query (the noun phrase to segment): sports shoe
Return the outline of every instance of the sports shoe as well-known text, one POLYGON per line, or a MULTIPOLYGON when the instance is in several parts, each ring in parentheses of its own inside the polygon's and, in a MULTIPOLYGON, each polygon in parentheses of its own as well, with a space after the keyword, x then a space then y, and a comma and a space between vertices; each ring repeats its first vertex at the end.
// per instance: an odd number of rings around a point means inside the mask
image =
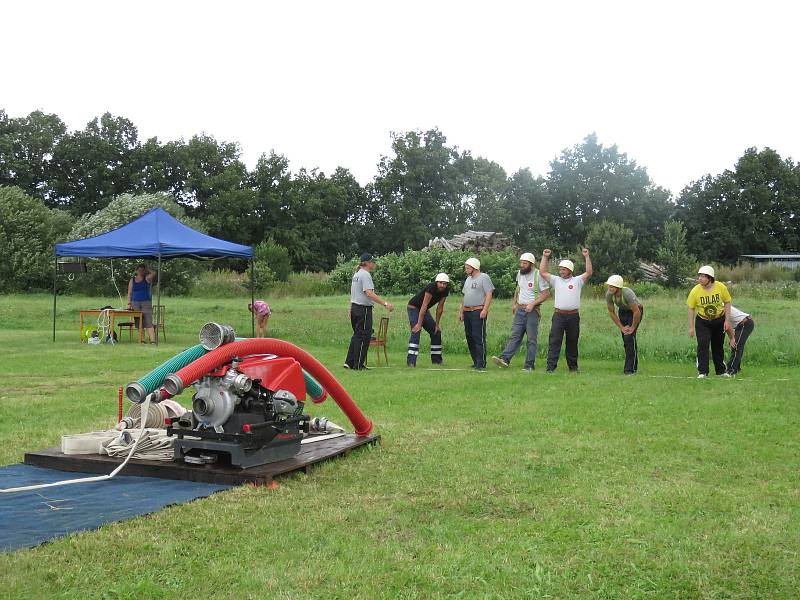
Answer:
POLYGON ((498 367, 503 368, 508 368, 510 364, 501 358, 496 356, 491 356, 492 360, 498 367))
POLYGON ((351 368, 349 364, 345 363, 343 364, 343 368, 348 369, 350 369, 351 368))
POLYGON ((702 374, 702 373, 698 375, 697 378, 700 379, 706 378, 707 376, 706 374, 702 374))
POLYGON ((522 372, 531 373, 532 373, 534 369, 531 367, 524 367, 523 369, 522 367, 522 372))
POLYGON ((730 378, 731 376, 731 374, 727 372, 717 375, 721 377, 730 378))

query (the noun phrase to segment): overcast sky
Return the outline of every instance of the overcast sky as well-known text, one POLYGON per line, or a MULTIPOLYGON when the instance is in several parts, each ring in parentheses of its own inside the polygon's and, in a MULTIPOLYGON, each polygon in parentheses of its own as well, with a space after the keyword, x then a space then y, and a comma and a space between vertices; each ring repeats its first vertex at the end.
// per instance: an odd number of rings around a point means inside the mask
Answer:
POLYGON ((317 167, 329 174, 337 166, 348 167, 363 184, 374 176, 378 159, 390 150, 390 132, 438 127, 454 145, 500 163, 509 174, 524 166, 544 176, 553 157, 595 131, 604 145, 615 145, 647 170, 655 182, 677 193, 693 179, 731 167, 746 148, 770 146, 786 158, 800 159, 800 120, 798 116, 798 3, 765 1, 507 2, 496 1, 311 2, 163 1, 44 2, 4 2, 0 20, 0 105, 13 118, 38 109, 59 115, 72 130, 107 111, 134 121, 141 140, 153 136, 166 141, 203 132, 240 144, 244 161, 252 168, 261 153, 273 150, 290 158, 292 169, 317 167))

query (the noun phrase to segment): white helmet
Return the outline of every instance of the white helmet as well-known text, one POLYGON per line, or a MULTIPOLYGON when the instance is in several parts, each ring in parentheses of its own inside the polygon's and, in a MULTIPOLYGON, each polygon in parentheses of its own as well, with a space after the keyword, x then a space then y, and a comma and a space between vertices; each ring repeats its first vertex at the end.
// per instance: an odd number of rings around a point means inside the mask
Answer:
POLYGON ((438 274, 437 275, 435 279, 436 282, 443 282, 450 283, 450 279, 446 273, 443 272, 438 274))
POLYGON ((715 272, 713 267, 709 265, 705 265, 705 266, 700 267, 698 271, 698 274, 704 274, 712 278, 715 278, 715 272))
POLYGON ((525 252, 520 256, 519 260, 522 261, 526 261, 533 264, 536 260, 534 255, 533 254, 529 252, 525 252))
POLYGON ((574 270, 574 264, 571 260, 567 259, 561 260, 558 266, 563 267, 569 269, 572 273, 574 270))
POLYGON ((476 258, 472 257, 474 258, 470 258, 465 261, 465 265, 468 265, 477 270, 480 270, 480 261, 476 258))
POLYGON ((619 275, 612 275, 607 279, 606 285, 612 286, 620 289, 624 287, 624 283, 623 278, 619 275))

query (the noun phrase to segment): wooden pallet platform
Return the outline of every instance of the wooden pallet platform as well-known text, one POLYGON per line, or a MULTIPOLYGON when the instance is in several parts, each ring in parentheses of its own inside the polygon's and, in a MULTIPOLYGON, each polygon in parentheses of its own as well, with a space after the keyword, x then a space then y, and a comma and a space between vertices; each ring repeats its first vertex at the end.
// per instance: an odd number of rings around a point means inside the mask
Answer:
MULTIPOLYGON (((380 435, 358 436, 354 434, 347 434, 343 436, 302 445, 299 454, 289 459, 246 469, 228 466, 210 465, 196 465, 174 462, 153 461, 132 459, 119 475, 151 477, 228 485, 255 484, 260 485, 268 484, 277 476, 299 471, 307 472, 316 463, 347 454, 353 449, 380 441, 380 435)), ((65 455, 57 447, 24 454, 24 464, 64 471, 105 474, 110 473, 123 460, 103 455, 65 455)))

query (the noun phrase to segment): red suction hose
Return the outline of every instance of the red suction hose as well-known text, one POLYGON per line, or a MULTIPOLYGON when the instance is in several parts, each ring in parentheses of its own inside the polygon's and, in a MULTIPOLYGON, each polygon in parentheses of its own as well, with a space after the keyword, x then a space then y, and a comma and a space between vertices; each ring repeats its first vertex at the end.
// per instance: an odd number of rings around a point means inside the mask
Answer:
POLYGON ((167 376, 162 386, 171 397, 180 394, 184 388, 210 371, 230 361, 234 356, 245 356, 253 354, 272 354, 291 357, 298 361, 304 369, 310 373, 331 396, 348 418, 354 427, 357 435, 366 437, 371 431, 374 425, 361 411, 347 392, 336 379, 319 361, 306 351, 288 342, 272 338, 252 338, 225 344, 207 353, 176 372, 167 376))

